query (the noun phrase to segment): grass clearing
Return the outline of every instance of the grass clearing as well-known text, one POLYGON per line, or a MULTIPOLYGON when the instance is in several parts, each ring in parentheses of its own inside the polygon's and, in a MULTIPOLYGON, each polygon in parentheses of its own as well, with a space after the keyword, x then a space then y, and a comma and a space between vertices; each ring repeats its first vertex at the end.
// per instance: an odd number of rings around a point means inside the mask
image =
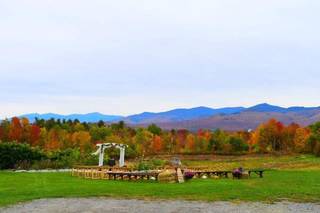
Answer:
POLYGON ((226 156, 204 160, 191 159, 183 160, 182 163, 188 167, 207 167, 211 169, 218 170, 232 170, 241 166, 242 167, 248 169, 252 169, 261 168, 268 169, 291 170, 308 170, 306 171, 315 170, 320 170, 320 158, 315 157, 311 155, 296 155, 288 156, 256 155, 254 156, 226 156))
POLYGON ((221 165, 227 168, 234 168, 239 165, 246 165, 246 168, 255 168, 260 167, 272 169, 265 173, 265 177, 261 179, 257 177, 242 180, 224 179, 212 180, 214 179, 194 179, 183 184, 170 184, 154 182, 137 182, 100 180, 82 179, 77 177, 73 177, 68 173, 26 173, 0 172, 0 206, 4 206, 17 203, 36 199, 45 198, 80 197, 105 197, 151 199, 178 199, 191 200, 214 201, 260 201, 269 202, 278 201, 283 199, 302 202, 320 202, 320 159, 310 156, 287 156, 283 157, 273 157, 253 158, 249 157, 235 160, 229 159, 204 161, 186 160, 183 163, 189 166, 206 165, 210 166, 221 165))

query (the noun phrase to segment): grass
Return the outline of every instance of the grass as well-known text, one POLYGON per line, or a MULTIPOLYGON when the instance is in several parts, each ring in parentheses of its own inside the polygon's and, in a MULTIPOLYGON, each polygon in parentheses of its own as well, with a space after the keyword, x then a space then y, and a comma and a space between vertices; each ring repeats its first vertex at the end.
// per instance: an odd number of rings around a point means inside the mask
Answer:
MULTIPOLYGON (((4 206, 21 202, 42 198, 81 197, 108 197, 127 198, 150 199, 177 199, 192 200, 215 201, 219 200, 230 201, 262 201, 271 202, 285 199, 289 200, 302 202, 306 201, 315 202, 320 202, 320 170, 315 167, 314 163, 319 163, 318 159, 310 156, 303 156, 298 158, 294 157, 285 157, 279 161, 283 163, 280 168, 286 163, 290 164, 297 158, 297 165, 305 162, 306 168, 295 170, 291 168, 281 169, 272 168, 273 170, 266 172, 265 177, 261 179, 257 177, 245 180, 219 179, 220 180, 205 179, 195 179, 183 184, 171 184, 152 182, 139 182, 96 180, 90 180, 73 177, 68 173, 26 173, 0 172, 0 206, 4 206), (311 166, 309 171, 307 165, 311 166)), ((274 160, 261 158, 261 163, 267 163, 274 160)), ((248 163, 252 161, 251 158, 243 161, 248 163)), ((227 164, 233 162, 223 162, 227 164)), ((211 161, 206 163, 211 164, 211 161)))
POLYGON ((311 155, 274 156, 271 155, 258 155, 254 156, 221 156, 221 157, 204 160, 190 159, 186 160, 182 160, 182 163, 188 167, 208 167, 212 169, 219 170, 231 170, 235 168, 242 167, 248 169, 262 168, 267 169, 292 170, 304 170, 308 171, 315 170, 320 170, 320 158, 315 157, 311 155))

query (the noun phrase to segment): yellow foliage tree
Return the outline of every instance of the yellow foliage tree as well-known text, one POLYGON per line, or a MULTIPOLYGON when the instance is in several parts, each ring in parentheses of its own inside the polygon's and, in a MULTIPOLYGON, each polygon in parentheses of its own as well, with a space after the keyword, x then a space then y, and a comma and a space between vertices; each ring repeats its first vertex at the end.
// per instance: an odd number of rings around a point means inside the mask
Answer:
POLYGON ((309 137, 310 137, 310 130, 306 128, 298 128, 296 131, 294 139, 294 143, 295 151, 300 152, 304 151, 309 137))

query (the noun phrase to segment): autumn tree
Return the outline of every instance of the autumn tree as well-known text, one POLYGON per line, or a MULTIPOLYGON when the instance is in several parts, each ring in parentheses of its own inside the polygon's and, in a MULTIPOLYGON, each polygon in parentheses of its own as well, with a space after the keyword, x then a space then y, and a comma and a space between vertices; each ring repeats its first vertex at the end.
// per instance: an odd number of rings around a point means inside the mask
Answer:
POLYGON ((160 136, 159 135, 161 134, 162 130, 162 129, 155 124, 152 124, 148 126, 147 130, 153 134, 156 135, 160 136))
POLYGON ((258 136, 257 138, 259 147, 261 152, 272 151, 279 151, 283 149, 283 134, 284 125, 280 122, 274 119, 272 119, 267 122, 259 126, 257 130, 258 136))
POLYGON ((28 119, 24 117, 24 118, 21 119, 22 131, 22 135, 21 140, 26 143, 29 143, 30 145, 30 127, 31 129, 30 123, 28 119))
POLYGON ((194 135, 190 133, 187 135, 186 144, 186 151, 189 153, 191 153, 195 151, 195 140, 196 140, 194 135))
POLYGON ((103 126, 99 127, 100 126, 94 126, 90 128, 90 134, 92 138, 93 141, 95 142, 99 141, 103 141, 106 137, 111 135, 112 133, 111 129, 107 127, 103 126))
POLYGON ((14 141, 21 142, 23 131, 22 124, 21 126, 20 119, 16 117, 13 117, 11 121, 10 127, 9 130, 9 139, 10 141, 14 141))
POLYGON ((150 153, 151 143, 153 138, 153 134, 145 129, 141 128, 140 127, 137 131, 136 135, 135 135, 134 139, 137 149, 142 155, 143 156, 148 153, 150 153))
POLYGON ((299 153, 305 151, 306 151, 308 141, 310 137, 310 130, 309 128, 305 128, 299 127, 301 128, 296 129, 296 132, 293 140, 294 146, 294 150, 299 153))
POLYGON ((38 146, 40 141, 40 138, 41 130, 37 125, 33 124, 30 128, 30 145, 33 146, 38 146))
POLYGON ((59 139, 59 135, 58 128, 53 128, 51 129, 50 129, 47 135, 47 139, 45 145, 45 149, 49 151, 57 150, 60 149, 61 145, 59 139))
POLYGON ((228 135, 223 131, 219 129, 218 129, 213 132, 208 144, 208 150, 211 152, 221 152, 223 150, 224 146, 224 145, 228 143, 228 135))
POLYGON ((10 125, 11 125, 9 120, 6 119, 6 120, 1 121, 0 128, 0 141, 9 141, 9 137, 10 125))
POLYGON ((186 142, 187 142, 187 138, 189 131, 184 129, 183 129, 176 131, 176 137, 175 139, 177 140, 176 145, 176 152, 178 153, 182 152, 185 148, 186 142))
POLYGON ((241 137, 237 136, 233 136, 229 137, 228 143, 231 145, 232 152, 237 152, 235 153, 242 152, 248 151, 249 147, 248 145, 241 137))
POLYGON ((283 150, 288 151, 294 151, 295 147, 294 141, 297 129, 301 128, 300 127, 299 125, 295 123, 291 123, 291 124, 284 128, 282 133, 283 135, 283 147, 282 145, 283 150))
POLYGON ((159 135, 155 135, 153 138, 152 143, 152 151, 155 153, 160 153, 162 150, 163 146, 162 139, 159 135))
POLYGON ((318 122, 310 126, 311 134, 309 140, 309 149, 310 151, 318 156, 320 156, 320 122, 318 122))
POLYGON ((79 132, 74 132, 72 135, 72 144, 76 145, 75 146, 75 147, 79 147, 82 153, 92 151, 93 147, 93 144, 91 142, 91 137, 89 133, 90 132, 84 131, 77 131, 79 132))
POLYGON ((249 153, 251 153, 259 151, 258 143, 259 135, 259 129, 255 130, 257 131, 250 131, 250 137, 247 141, 247 142, 249 149, 248 148, 249 153))

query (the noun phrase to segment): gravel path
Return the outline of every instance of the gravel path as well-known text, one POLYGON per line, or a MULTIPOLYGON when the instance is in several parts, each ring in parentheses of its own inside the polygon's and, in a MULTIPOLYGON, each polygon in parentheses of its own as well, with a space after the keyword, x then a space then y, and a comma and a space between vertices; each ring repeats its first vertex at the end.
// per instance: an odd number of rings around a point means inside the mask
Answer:
POLYGON ((320 213, 320 204, 282 202, 273 204, 257 203, 239 203, 239 204, 227 202, 213 202, 177 201, 154 201, 132 200, 125 200, 102 198, 72 198, 68 199, 62 198, 60 199, 43 199, 13 206, 3 209, 0 208, 0 212, 7 213, 30 213, 34 212, 39 213, 68 213, 91 212, 96 213, 100 212, 113 213, 124 213, 128 212, 133 213, 146 213, 150 212, 161 213, 181 213, 188 212, 197 213, 201 212, 207 213, 211 212, 218 213, 255 213, 259 212, 268 213, 281 213, 292 212, 296 213, 311 212, 320 213))

